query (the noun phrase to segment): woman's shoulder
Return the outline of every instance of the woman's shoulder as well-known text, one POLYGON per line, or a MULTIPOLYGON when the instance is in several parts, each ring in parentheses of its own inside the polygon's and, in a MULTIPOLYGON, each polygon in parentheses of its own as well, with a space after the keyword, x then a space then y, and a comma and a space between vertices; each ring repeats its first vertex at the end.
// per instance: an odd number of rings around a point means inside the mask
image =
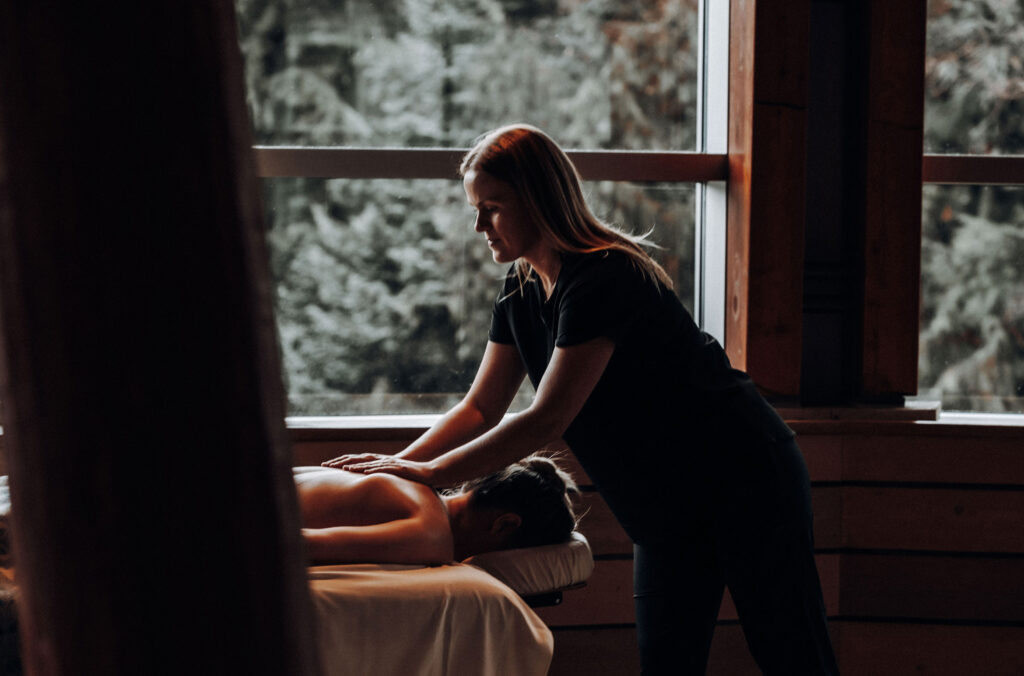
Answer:
POLYGON ((640 265, 628 253, 617 250, 602 250, 602 251, 574 254, 563 257, 563 270, 567 281, 592 281, 596 279, 617 283, 641 283, 644 279, 644 274, 640 265))

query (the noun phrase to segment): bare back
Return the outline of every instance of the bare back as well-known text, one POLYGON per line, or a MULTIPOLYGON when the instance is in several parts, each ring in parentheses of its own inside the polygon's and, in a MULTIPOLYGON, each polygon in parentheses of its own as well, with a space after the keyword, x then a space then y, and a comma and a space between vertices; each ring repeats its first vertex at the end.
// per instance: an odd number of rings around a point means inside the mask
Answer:
POLYGON ((418 516, 441 517, 447 523, 447 515, 440 499, 430 487, 386 474, 365 475, 331 468, 311 467, 295 468, 294 476, 298 492, 303 528, 326 528, 340 526, 364 526, 418 516))
POLYGON ((336 563, 357 562, 437 564, 453 560, 453 536, 447 511, 441 499, 430 487, 388 474, 365 475, 337 469, 318 467, 300 467, 293 470, 299 501, 304 537, 310 559, 317 562, 336 563))

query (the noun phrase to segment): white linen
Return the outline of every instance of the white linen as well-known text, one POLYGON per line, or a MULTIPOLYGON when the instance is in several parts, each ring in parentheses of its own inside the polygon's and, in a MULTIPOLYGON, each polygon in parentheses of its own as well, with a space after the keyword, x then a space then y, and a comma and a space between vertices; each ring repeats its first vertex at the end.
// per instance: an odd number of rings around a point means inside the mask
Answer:
POLYGON ((352 564, 309 568, 309 584, 314 606, 324 676, 541 676, 547 673, 553 653, 553 637, 550 630, 516 592, 486 572, 471 565, 455 564, 433 567, 386 564, 352 564))
POLYGON ((467 558, 463 562, 483 569, 503 582, 522 596, 536 595, 563 590, 586 581, 594 569, 594 561, 588 541, 580 532, 573 532, 571 539, 564 543, 520 549, 494 551, 467 558))

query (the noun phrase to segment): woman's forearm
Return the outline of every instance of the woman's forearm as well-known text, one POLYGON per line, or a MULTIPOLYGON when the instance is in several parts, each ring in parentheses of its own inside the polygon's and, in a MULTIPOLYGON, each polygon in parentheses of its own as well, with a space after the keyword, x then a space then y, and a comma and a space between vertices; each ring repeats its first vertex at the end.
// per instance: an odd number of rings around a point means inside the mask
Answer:
POLYGON ((437 456, 430 463, 434 477, 431 485, 452 485, 494 472, 531 454, 560 439, 563 430, 552 421, 545 420, 540 411, 528 409, 520 413, 507 416, 501 422, 488 431, 453 449, 437 456))
POLYGON ((397 456, 406 459, 424 462, 429 461, 476 438, 494 426, 494 422, 486 419, 484 415, 464 400, 454 407, 445 414, 421 436, 403 450, 397 456))
POLYGON ((515 462, 553 442, 558 441, 579 413, 607 366, 615 347, 609 338, 597 338, 577 346, 555 349, 531 406, 521 413, 506 417, 489 431, 429 462, 428 474, 432 485, 448 485, 487 474, 515 462))

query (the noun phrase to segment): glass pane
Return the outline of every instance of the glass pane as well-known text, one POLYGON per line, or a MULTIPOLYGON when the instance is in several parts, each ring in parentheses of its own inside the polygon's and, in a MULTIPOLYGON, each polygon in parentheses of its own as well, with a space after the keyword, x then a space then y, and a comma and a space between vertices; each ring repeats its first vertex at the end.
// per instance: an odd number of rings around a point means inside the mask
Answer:
POLYGON ((922 255, 922 307, 919 376, 919 398, 941 401, 944 410, 1024 413, 1024 188, 925 185, 924 190, 924 233, 922 255))
POLYGON ((1000 154, 1024 154, 1024 29, 1024 4, 1018 0, 928 0, 925 119, 925 153, 1000 154))
POLYGON ((696 144, 697 0, 672 0, 610 3, 603 0, 285 0, 236 0, 251 112, 258 144, 426 147, 463 147, 487 129, 511 122, 528 122, 543 128, 567 148, 693 150, 696 144))
MULTIPOLYGON (((405 414, 442 412, 458 401, 469 387, 485 345, 492 306, 507 266, 495 264, 485 243, 473 229, 473 212, 468 205, 460 182, 440 180, 334 180, 286 178, 265 180, 272 271, 276 282, 276 310, 291 415, 405 414)), ((642 185, 604 182, 585 185, 596 213, 635 232, 653 229, 650 240, 663 248, 653 253, 677 279, 680 295, 692 309, 694 185, 642 185)), ((533 390, 527 384, 514 408, 520 409, 528 403, 533 390)))

